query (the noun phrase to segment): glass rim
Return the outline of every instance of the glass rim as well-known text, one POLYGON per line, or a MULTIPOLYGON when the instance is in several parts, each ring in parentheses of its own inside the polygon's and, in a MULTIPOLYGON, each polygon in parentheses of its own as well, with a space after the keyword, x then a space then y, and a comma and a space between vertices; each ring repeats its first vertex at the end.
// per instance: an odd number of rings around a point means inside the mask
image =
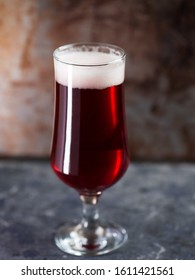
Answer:
MULTIPOLYGON (((61 46, 55 49, 53 53, 53 58, 62 63, 68 65, 84 67, 90 67, 107 66, 111 64, 117 63, 125 59, 126 55, 125 50, 120 47, 116 45, 108 43, 94 42, 78 42, 80 43, 76 43, 66 44, 61 46), (94 47, 103 47, 114 50, 119 53, 121 54, 119 55, 118 54, 115 56, 119 56, 116 59, 112 59, 108 62, 102 63, 93 63, 89 64, 75 63, 67 62, 59 57, 59 53, 72 48, 81 47, 83 46, 94 47)), ((80 52, 86 52, 81 50, 80 52)), ((105 53, 107 52, 103 52, 101 53, 105 53)))

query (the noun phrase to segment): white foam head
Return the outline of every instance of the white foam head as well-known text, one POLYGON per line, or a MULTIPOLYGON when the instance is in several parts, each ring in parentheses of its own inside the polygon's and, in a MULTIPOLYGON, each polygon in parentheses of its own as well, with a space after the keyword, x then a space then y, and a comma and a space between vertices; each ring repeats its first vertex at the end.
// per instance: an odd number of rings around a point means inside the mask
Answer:
POLYGON ((54 60, 55 78, 57 82, 61 84, 66 86, 70 86, 74 88, 80 88, 101 89, 116 85, 122 84, 124 80, 125 64, 125 58, 118 54, 114 53, 108 53, 97 51, 84 51, 72 50, 71 52, 67 52, 59 51, 56 55, 54 51, 54 60))

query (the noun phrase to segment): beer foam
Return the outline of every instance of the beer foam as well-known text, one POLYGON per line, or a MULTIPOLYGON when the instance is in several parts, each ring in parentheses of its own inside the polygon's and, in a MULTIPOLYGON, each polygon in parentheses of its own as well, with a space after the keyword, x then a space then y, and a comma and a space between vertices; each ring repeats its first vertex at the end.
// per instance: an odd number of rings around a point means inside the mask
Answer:
POLYGON ((87 51, 85 52, 77 52, 63 53, 59 55, 57 59, 54 57, 55 78, 57 82, 65 86, 70 86, 74 88, 80 88, 101 89, 116 85, 123 83, 124 79, 124 75, 125 65, 124 61, 121 57, 117 55, 112 53, 92 52, 87 51))

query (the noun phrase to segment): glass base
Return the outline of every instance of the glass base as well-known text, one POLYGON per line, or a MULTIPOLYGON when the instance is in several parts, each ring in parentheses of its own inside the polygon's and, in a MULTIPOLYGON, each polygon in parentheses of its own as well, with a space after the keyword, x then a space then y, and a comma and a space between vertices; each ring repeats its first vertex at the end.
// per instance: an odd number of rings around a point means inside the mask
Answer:
POLYGON ((81 224, 67 224, 61 227, 58 231, 55 237, 55 242, 58 247, 64 252, 73 255, 80 256, 84 255, 93 256, 105 254, 114 250, 120 247, 126 242, 128 237, 125 229, 120 226, 113 224, 109 224, 105 225, 101 224, 95 229, 88 229, 90 228, 85 229, 81 224))

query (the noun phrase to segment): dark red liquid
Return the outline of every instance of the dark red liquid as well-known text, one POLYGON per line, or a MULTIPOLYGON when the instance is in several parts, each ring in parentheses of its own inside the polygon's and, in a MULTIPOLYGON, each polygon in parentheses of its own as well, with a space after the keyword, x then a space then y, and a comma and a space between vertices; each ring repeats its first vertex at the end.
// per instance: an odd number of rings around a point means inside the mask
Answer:
POLYGON ((100 192, 112 185, 123 175, 127 168, 128 164, 128 159, 126 145, 126 139, 124 123, 123 88, 123 84, 99 90, 95 89, 79 89, 77 88, 71 89, 56 83, 56 100, 54 129, 53 142, 51 157, 51 163, 54 170, 61 180, 70 186, 76 189, 80 194, 90 195, 100 192))

